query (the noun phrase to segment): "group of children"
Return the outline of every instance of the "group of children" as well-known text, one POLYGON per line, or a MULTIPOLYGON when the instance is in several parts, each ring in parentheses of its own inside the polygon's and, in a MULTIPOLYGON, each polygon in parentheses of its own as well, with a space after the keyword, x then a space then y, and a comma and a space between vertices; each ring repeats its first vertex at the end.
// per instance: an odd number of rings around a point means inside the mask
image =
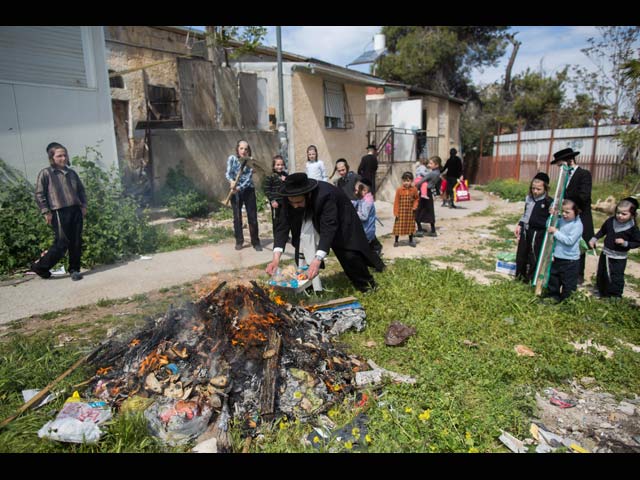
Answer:
POLYGON ((435 197, 439 195, 441 187, 441 177, 442 161, 440 157, 434 156, 427 159, 420 159, 420 164, 417 168, 415 179, 411 172, 404 172, 401 178, 403 183, 396 191, 394 202, 394 211, 395 221, 392 234, 395 236, 394 247, 399 246, 399 236, 404 235, 409 235, 409 246, 416 247, 414 235, 420 237, 424 236, 437 237, 435 225, 436 221, 434 205, 435 197), (430 225, 430 231, 426 233, 422 226, 423 222, 430 225))
MULTIPOLYGON (((580 242, 583 232, 583 224, 579 216, 581 212, 576 198, 565 198, 558 213, 549 194, 549 176, 541 172, 536 175, 531 182, 525 202, 525 210, 516 227, 515 234, 518 241, 516 261, 516 278, 529 283, 534 277, 545 233, 549 232, 555 242, 546 296, 561 302, 577 289, 580 263, 580 242), (548 220, 551 214, 560 214, 556 227, 547 226, 548 220)), ((588 243, 589 248, 595 249, 597 240, 605 236, 604 247, 599 259, 596 284, 598 297, 621 297, 624 289, 624 272, 626 265, 627 251, 640 246, 640 231, 635 223, 639 201, 632 197, 627 197, 618 202, 614 216, 607 219, 600 229, 588 243)))

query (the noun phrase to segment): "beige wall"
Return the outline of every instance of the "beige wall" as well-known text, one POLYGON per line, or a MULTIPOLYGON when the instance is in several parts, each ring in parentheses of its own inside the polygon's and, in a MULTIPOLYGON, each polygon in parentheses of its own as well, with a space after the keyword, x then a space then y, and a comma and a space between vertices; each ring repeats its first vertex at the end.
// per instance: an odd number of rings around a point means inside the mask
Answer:
POLYGON ((345 129, 326 129, 324 123, 324 99, 323 78, 317 75, 311 75, 298 72, 294 72, 292 85, 293 109, 293 127, 290 141, 294 142, 295 163, 290 161, 292 171, 304 171, 306 159, 306 149, 311 143, 318 147, 319 158, 323 160, 328 171, 327 175, 331 175, 335 161, 339 158, 346 158, 352 170, 356 170, 360 162, 361 157, 366 154, 367 139, 366 110, 366 87, 362 85, 350 84, 345 84, 345 89, 355 128, 345 129))

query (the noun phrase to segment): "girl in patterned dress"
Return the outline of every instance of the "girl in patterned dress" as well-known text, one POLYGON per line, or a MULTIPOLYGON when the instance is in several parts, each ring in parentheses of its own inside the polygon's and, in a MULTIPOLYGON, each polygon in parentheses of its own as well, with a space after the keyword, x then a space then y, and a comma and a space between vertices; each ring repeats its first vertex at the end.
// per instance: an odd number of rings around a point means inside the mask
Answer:
POLYGON ((410 171, 402 174, 402 185, 397 189, 394 202, 394 211, 395 221, 393 229, 393 233, 395 236, 394 248, 399 245, 398 241, 400 235, 409 235, 409 245, 415 248, 416 244, 413 237, 416 230, 415 219, 415 212, 418 206, 420 196, 417 189, 413 184, 413 175, 410 171))

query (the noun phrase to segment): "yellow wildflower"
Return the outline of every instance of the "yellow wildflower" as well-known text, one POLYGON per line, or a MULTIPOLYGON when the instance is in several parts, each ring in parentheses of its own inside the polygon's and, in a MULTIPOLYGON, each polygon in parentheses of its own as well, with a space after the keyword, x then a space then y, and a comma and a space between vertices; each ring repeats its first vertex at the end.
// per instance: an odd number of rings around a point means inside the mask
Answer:
POLYGON ((465 436, 466 441, 471 440, 471 433, 468 431, 466 431, 465 436))
POLYGON ((281 421, 279 424, 279 429, 282 430, 286 429, 288 427, 288 423, 287 425, 286 421, 281 421))
POLYGON ((298 399, 302 398, 302 393, 299 391, 295 391, 293 397, 294 395, 294 398, 298 399))
POLYGON ((430 419, 431 409, 426 409, 428 410, 425 410, 420 414, 418 418, 422 421, 425 422, 430 419))
POLYGON ((350 450, 352 449, 353 445, 351 441, 348 441, 344 443, 345 448, 346 448, 350 450))
POLYGON ((319 437, 317 435, 313 437, 313 443, 319 443, 320 441, 319 437))
POLYGON ((413 410, 411 409, 413 408, 407 407, 405 409, 405 413, 412 413, 413 410))
POLYGON ((366 443, 370 444, 372 441, 372 439, 369 434, 365 435, 365 439, 366 443))
POLYGON ((360 433, 360 432, 359 428, 355 427, 352 430, 352 436, 357 437, 359 437, 360 433))
POLYGON ((333 418, 337 416, 339 412, 335 409, 330 409, 328 412, 328 416, 331 418, 333 418))
POLYGON ((473 447, 471 447, 468 451, 468 453, 479 453, 479 450, 477 448, 473 447))

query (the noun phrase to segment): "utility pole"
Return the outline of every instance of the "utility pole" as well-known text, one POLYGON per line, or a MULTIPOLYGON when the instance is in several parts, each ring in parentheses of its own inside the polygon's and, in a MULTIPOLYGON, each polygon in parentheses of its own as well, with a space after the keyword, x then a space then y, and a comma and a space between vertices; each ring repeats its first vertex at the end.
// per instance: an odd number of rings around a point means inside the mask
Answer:
POLYGON ((281 34, 281 27, 276 25, 277 49, 277 61, 278 77, 279 99, 278 126, 278 130, 280 145, 280 154, 284 160, 285 166, 289 171, 288 154, 288 147, 287 126, 285 121, 284 108, 284 89, 283 80, 282 57, 281 34))

